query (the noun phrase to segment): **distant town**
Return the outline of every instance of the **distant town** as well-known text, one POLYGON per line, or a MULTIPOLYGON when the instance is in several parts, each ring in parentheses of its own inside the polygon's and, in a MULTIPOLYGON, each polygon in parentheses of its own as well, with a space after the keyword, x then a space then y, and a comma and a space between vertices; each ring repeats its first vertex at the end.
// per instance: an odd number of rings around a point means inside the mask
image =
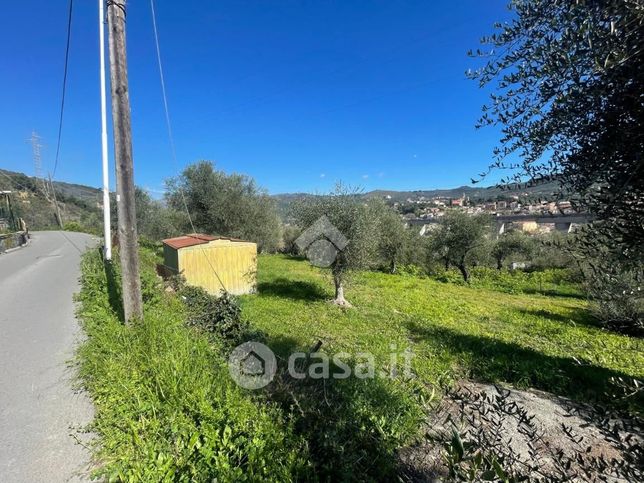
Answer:
POLYGON ((562 200, 554 201, 530 199, 527 194, 523 194, 523 199, 519 194, 509 195, 503 199, 492 200, 472 199, 464 194, 460 197, 412 195, 404 200, 396 200, 389 194, 383 196, 384 200, 399 212, 408 225, 418 225, 422 235, 432 228, 448 210, 460 210, 472 215, 485 214, 490 215, 496 218, 499 231, 502 232, 511 226, 528 233, 546 233, 556 230, 569 232, 577 225, 588 222, 590 218, 587 214, 578 212, 570 201, 562 200))

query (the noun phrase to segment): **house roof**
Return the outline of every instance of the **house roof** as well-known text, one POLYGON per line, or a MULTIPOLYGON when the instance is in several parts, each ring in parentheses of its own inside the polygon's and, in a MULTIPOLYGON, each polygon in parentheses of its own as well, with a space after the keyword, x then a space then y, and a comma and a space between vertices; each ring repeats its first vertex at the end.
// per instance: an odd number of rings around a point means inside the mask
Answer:
POLYGON ((173 238, 162 240, 162 243, 167 245, 175 249, 179 249, 208 243, 215 240, 227 240, 233 242, 241 242, 242 240, 231 238, 194 233, 173 238))

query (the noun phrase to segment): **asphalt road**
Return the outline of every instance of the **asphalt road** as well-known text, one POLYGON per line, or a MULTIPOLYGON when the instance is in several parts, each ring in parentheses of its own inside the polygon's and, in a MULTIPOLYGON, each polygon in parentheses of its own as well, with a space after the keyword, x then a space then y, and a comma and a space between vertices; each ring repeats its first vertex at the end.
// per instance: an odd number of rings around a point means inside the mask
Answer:
POLYGON ((86 481, 89 464, 89 452, 76 440, 87 441, 87 436, 77 431, 92 420, 92 405, 86 395, 72 388, 74 374, 68 363, 82 334, 74 315, 73 294, 78 291, 80 253, 96 242, 90 235, 65 232, 35 232, 29 246, 0 256, 0 482, 47 482, 86 481))

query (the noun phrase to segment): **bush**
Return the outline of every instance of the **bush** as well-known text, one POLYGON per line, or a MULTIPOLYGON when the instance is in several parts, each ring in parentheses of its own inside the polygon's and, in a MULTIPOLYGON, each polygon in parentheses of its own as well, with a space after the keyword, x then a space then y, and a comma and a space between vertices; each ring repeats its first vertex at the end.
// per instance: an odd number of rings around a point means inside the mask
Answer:
POLYGON ((64 231, 75 232, 94 234, 94 231, 84 226, 80 223, 76 221, 71 221, 64 223, 63 228, 64 231))
POLYGON ((302 232, 302 230, 295 226, 287 224, 283 226, 282 235, 282 243, 279 251, 282 253, 294 256, 300 255, 300 250, 295 242, 302 232))
POLYGON ((213 296, 200 287, 184 286, 179 293, 187 306, 187 325, 196 327, 213 336, 220 338, 224 343, 238 345, 249 331, 249 325, 242 318, 240 305, 235 297, 225 293, 218 297, 213 296))
POLYGON ((403 264, 398 267, 398 272, 400 275, 416 277, 422 277, 426 276, 425 270, 418 265, 414 264, 403 264))
POLYGON ((609 329, 628 334, 639 336, 644 335, 644 294, 642 290, 642 270, 629 270, 616 264, 602 264, 601 270, 587 270, 586 288, 596 303, 592 306, 596 317, 609 329))
POLYGON ((577 232, 575 237, 567 248, 575 257, 587 291, 593 300, 595 314, 606 328, 631 335, 644 335, 644 279, 644 264, 632 251, 621 251, 618 246, 611 245, 611 238, 607 237, 605 232, 610 226, 590 224, 577 232))
POLYGON ((414 388, 413 381, 392 380, 378 377, 364 380, 352 377, 347 379, 313 379, 295 380, 283 369, 270 387, 270 399, 286 409, 295 409, 293 419, 295 431, 308 442, 313 481, 395 481, 397 477, 397 450, 411 440, 417 433, 425 418, 422 401, 426 393, 426 387, 419 382, 414 388))

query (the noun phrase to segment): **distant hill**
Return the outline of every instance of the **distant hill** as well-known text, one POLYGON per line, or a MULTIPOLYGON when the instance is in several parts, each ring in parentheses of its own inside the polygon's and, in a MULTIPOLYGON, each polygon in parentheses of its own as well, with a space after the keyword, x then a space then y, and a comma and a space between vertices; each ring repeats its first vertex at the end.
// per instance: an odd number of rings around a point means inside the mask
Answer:
MULTIPOLYGON (((42 180, 21 173, 0 169, 0 190, 12 191, 16 194, 12 198, 16 216, 23 218, 30 230, 52 229, 57 227, 55 212, 53 205, 45 198, 42 180)), ((99 229, 101 221, 101 207, 102 193, 100 189, 77 184, 56 181, 53 183, 64 223, 76 222, 89 229, 99 229)))
POLYGON ((368 197, 380 197, 391 196, 392 200, 399 201, 403 201, 409 198, 414 199, 422 197, 429 198, 439 197, 452 198, 459 198, 464 195, 475 201, 480 201, 489 199, 504 198, 508 198, 513 196, 548 199, 555 199, 558 195, 560 188, 559 184, 556 180, 531 186, 524 186, 518 187, 508 186, 504 187, 500 186, 479 187, 469 186, 456 187, 458 188, 406 191, 375 190, 364 194, 368 197))
MULTIPOLYGON (((368 198, 380 198, 391 197, 391 202, 403 202, 409 199, 417 199, 422 197, 429 199, 436 197, 459 198, 464 195, 475 201, 481 201, 518 196, 522 198, 550 200, 556 199, 559 191, 559 184, 555 181, 536 185, 518 188, 503 188, 499 186, 482 187, 464 186, 455 188, 411 191, 375 190, 359 195, 368 198)), ((42 191, 42 181, 24 174, 0 169, 0 190, 10 190, 18 192, 14 199, 19 216, 25 219, 31 229, 46 229, 56 227, 56 222, 52 205, 46 200, 42 191)), ((63 214, 64 222, 75 221, 86 227, 99 229, 101 223, 102 191, 98 188, 72 183, 54 181, 54 186, 63 214)), ((279 214, 283 219, 287 219, 289 207, 294 200, 315 195, 306 193, 285 193, 272 196, 276 201, 279 214)))

